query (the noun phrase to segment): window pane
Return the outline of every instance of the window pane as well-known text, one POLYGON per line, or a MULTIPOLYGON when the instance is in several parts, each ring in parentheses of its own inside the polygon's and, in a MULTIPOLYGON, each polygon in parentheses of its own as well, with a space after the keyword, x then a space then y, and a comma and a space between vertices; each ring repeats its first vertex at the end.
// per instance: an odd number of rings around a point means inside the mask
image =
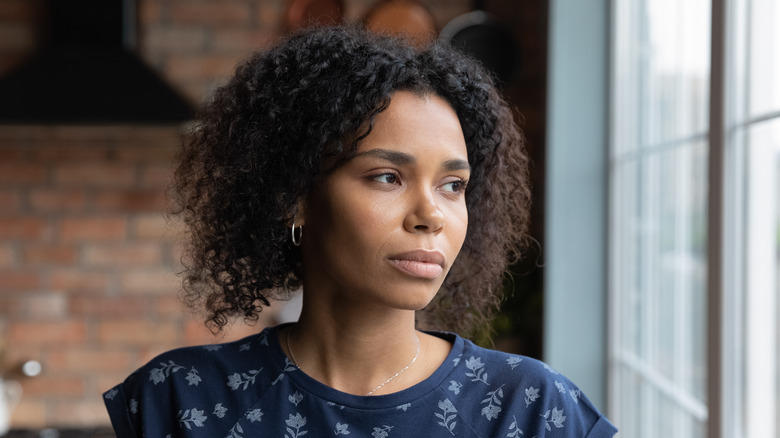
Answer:
POLYGON ((776 0, 753 0, 749 2, 750 13, 749 38, 750 43, 749 54, 749 73, 750 83, 755 85, 751 87, 749 117, 759 117, 769 113, 780 111, 780 81, 776 78, 780 77, 780 3, 776 0))
POLYGON ((641 141, 647 146, 651 147, 705 133, 708 121, 709 27, 709 0, 653 0, 646 2, 646 12, 647 40, 645 64, 641 70, 646 82, 641 90, 644 95, 645 113, 643 117, 645 129, 641 141))
POLYGON ((725 384, 730 393, 724 394, 733 403, 735 412, 731 435, 740 438, 759 436, 780 437, 780 359, 777 354, 780 349, 780 310, 778 280, 780 261, 780 161, 780 49, 780 4, 775 0, 730 0, 730 37, 728 122, 729 139, 727 150, 731 157, 727 162, 726 187, 733 189, 727 212, 733 212, 732 227, 724 232, 734 236, 733 251, 727 254, 726 264, 734 269, 726 274, 733 279, 725 292, 734 306, 725 308, 726 316, 737 323, 732 342, 725 347, 736 353, 732 363, 725 363, 726 369, 733 370, 725 384))
POLYGON ((614 13, 613 69, 614 77, 612 88, 614 99, 613 124, 618 128, 612 146, 614 155, 633 153, 642 148, 663 146, 682 139, 706 135, 708 119, 709 59, 709 39, 710 17, 709 0, 627 0, 615 2, 614 13))
POLYGON ((669 148, 616 162, 613 171, 615 200, 613 237, 617 256, 613 264, 618 318, 614 329, 619 335, 614 353, 618 364, 617 421, 626 436, 647 437, 690 437, 706 428, 706 283, 706 187, 707 151, 705 142, 687 142, 675 148, 669 148))
POLYGON ((780 225, 778 218, 778 197, 780 193, 778 189, 778 170, 780 166, 780 118, 750 125, 746 132, 746 195, 746 216, 744 222, 745 247, 744 340, 744 373, 745 389, 743 402, 745 409, 744 437, 762 436, 777 437, 778 400, 780 396, 778 389, 778 324, 778 254, 780 247, 777 236, 780 225))
POLYGON ((709 55, 710 0, 625 0, 614 2, 613 129, 611 155, 611 291, 611 390, 610 411, 623 436, 646 438, 665 437, 704 437, 707 425, 706 356, 706 269, 709 55))

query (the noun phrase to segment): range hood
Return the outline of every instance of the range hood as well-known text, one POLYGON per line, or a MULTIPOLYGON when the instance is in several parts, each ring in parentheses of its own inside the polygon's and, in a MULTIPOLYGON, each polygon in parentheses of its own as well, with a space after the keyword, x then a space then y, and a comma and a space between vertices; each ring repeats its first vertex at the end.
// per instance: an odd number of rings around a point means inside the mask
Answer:
POLYGON ((182 122, 191 119, 194 111, 192 105, 135 54, 137 25, 135 0, 49 0, 46 7, 48 22, 44 29, 46 44, 25 63, 0 77, 0 123, 29 124, 51 123, 60 124, 128 123, 165 124, 182 122))

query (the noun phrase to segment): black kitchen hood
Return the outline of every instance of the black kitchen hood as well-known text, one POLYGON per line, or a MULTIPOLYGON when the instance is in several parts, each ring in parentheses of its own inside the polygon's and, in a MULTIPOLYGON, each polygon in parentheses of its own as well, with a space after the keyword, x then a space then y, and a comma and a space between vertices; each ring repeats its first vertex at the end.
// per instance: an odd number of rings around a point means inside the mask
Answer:
POLYGON ((49 124, 138 123, 153 124, 179 123, 191 119, 194 112, 192 105, 188 102, 134 53, 137 26, 135 0, 50 0, 47 9, 49 20, 45 30, 47 43, 25 63, 16 69, 0 77, 0 123, 49 124))

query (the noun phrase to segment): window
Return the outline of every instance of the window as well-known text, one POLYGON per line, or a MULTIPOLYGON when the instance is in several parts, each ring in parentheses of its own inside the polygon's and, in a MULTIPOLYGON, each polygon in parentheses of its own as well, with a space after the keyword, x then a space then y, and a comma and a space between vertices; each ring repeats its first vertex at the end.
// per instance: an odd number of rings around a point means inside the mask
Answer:
POLYGON ((709 53, 709 3, 705 0, 635 0, 614 2, 613 131, 610 158, 612 223, 610 276, 611 286, 611 415, 625 437, 705 437, 707 416, 706 377, 706 273, 709 53))
POLYGON ((773 0, 614 0, 612 8, 612 123, 609 162, 610 186, 609 413, 625 437, 780 437, 779 321, 778 278, 780 267, 780 33, 780 4, 773 0), (708 351, 708 341, 720 347, 708 351), (714 266, 722 266, 721 272, 712 272, 714 266))

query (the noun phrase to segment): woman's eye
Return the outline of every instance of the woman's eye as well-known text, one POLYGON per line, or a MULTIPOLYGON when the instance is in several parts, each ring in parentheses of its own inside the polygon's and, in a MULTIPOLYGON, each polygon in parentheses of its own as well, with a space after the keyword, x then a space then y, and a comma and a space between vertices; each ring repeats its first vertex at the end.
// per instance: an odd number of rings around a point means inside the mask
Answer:
POLYGON ((445 191, 454 192, 461 192, 465 190, 468 181, 461 179, 458 180, 452 181, 445 183, 443 187, 445 191))
POLYGON ((395 184, 398 180, 398 176, 392 173, 386 173, 384 174, 377 175, 373 177, 374 180, 382 183, 391 184, 395 184))

